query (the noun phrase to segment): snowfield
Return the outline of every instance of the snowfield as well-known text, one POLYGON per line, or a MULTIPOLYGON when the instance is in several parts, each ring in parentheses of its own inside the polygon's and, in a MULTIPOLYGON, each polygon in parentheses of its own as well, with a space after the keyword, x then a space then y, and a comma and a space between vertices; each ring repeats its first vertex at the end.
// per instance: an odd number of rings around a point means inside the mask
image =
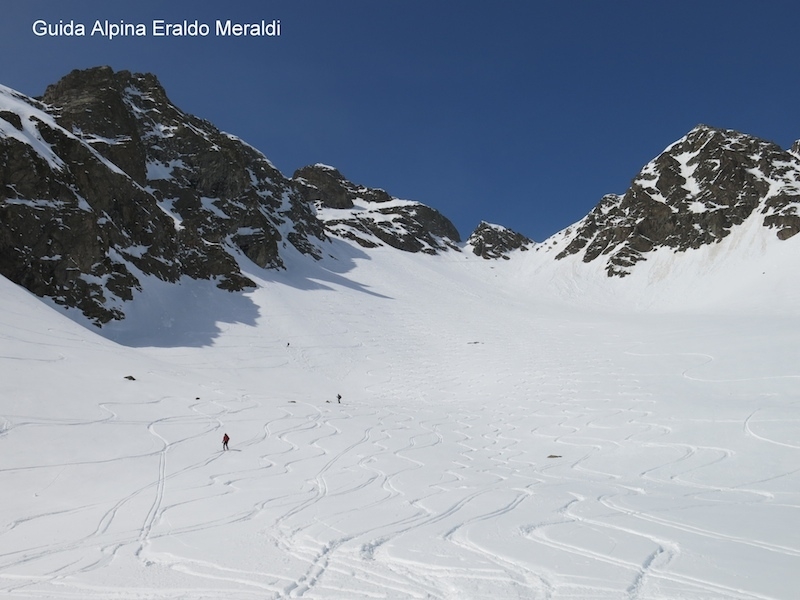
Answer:
POLYGON ((423 257, 388 249, 362 251, 338 241, 319 265, 297 256, 283 272, 245 269, 260 288, 240 297, 191 280, 171 286, 150 280, 125 321, 102 331, 83 327, 4 279, 0 280, 0 597, 11 599, 361 599, 792 600, 800 593, 800 340, 798 240, 748 245, 734 237, 710 249, 652 259, 626 280, 607 281, 574 258, 556 263, 539 251, 517 254, 511 261, 485 261, 465 252, 423 257), (231 435, 230 451, 222 452, 221 437, 231 435))

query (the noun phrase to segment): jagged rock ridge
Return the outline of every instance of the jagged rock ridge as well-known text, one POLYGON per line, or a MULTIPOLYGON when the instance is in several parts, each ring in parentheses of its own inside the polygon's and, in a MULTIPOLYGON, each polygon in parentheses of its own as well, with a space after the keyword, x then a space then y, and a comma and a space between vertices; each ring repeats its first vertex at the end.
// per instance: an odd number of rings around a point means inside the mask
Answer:
POLYGON ((605 195, 589 215, 565 232, 567 242, 556 258, 579 254, 586 263, 603 257, 608 276, 624 276, 654 248, 665 247, 683 251, 719 241, 754 213, 763 215, 763 225, 774 230, 779 239, 787 239, 800 232, 800 158, 796 150, 788 152, 774 144, 730 130, 717 129, 701 125, 673 144, 641 170, 624 195, 605 195))
POLYGON ((451 249, 458 250, 459 234, 453 224, 439 212, 420 203, 391 197, 385 190, 356 185, 346 180, 335 168, 320 163, 297 170, 294 174, 294 179, 299 185, 305 198, 316 206, 318 216, 325 224, 327 231, 336 236, 354 241, 363 247, 370 248, 385 244, 404 251, 434 254, 439 251, 451 249))
POLYGON ((289 179, 281 174, 259 151, 201 119, 186 114, 172 104, 155 76, 100 67, 71 73, 47 89, 40 102, 6 88, 0 88, 0 274, 38 294, 79 309, 97 325, 124 317, 124 302, 131 301, 145 276, 176 283, 181 277, 214 280, 223 290, 240 291, 254 284, 239 270, 238 257, 244 256, 262 268, 283 268, 282 253, 291 248, 318 259, 323 255, 330 236, 340 233, 365 245, 382 242, 406 250, 431 252, 455 247, 459 235, 450 222, 434 210, 417 203, 398 201, 382 191, 355 186, 339 175, 337 186, 325 188, 314 166, 302 171, 306 178, 289 179), (320 212, 335 210, 342 191, 352 201, 367 203, 380 218, 365 220, 363 214, 320 219, 320 212))

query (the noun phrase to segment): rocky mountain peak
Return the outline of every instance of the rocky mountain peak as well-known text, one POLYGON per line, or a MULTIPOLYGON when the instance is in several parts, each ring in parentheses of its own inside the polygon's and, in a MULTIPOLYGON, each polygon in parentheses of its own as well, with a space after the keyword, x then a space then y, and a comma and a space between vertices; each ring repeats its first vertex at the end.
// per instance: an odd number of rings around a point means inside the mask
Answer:
POLYGON ((648 252, 661 247, 682 251, 719 241, 753 214, 763 214, 762 225, 775 229, 779 238, 786 239, 800 232, 798 205, 800 198, 800 157, 773 144, 738 132, 699 125, 647 164, 633 180, 628 190, 621 196, 607 195, 586 217, 570 230, 569 241, 557 258, 579 253, 586 263, 604 256, 608 275, 626 276, 637 262, 645 260, 648 252))
POLYGON ((97 67, 92 69, 72 71, 58 82, 47 87, 42 99, 51 109, 61 126, 85 141, 124 171, 139 184, 145 184, 145 149, 139 138, 137 120, 126 100, 130 92, 141 93, 140 88, 146 89, 157 97, 162 105, 169 105, 165 92, 155 77, 151 75, 133 75, 127 71, 114 72, 110 67, 97 67))
POLYGON ((517 250, 526 251, 535 246, 535 242, 523 235, 502 226, 489 223, 482 221, 467 240, 467 246, 471 248, 474 254, 485 259, 495 259, 500 258, 508 260, 511 252, 517 250))
POLYGON ((80 93, 78 83, 84 76, 80 71, 50 89, 45 105, 8 90, 0 96, 4 114, 17 116, 3 121, 22 126, 18 133, 0 126, 0 273, 40 296, 47 296, 63 306, 79 308, 88 318, 98 324, 124 317, 124 303, 131 301, 147 276, 174 283, 182 276, 213 280, 223 289, 240 290, 254 284, 240 272, 234 258, 219 246, 211 246, 192 229, 177 226, 174 218, 139 180, 146 171, 146 147, 138 133, 139 122, 128 113, 110 69, 97 69, 85 75, 92 82, 86 94, 80 93), (90 114, 97 115, 98 129, 94 129, 90 114))
POLYGON ((418 202, 398 199, 382 189, 355 184, 346 179, 337 169, 319 163, 298 169, 294 174, 293 179, 304 198, 316 206, 318 216, 332 235, 354 241, 363 247, 369 248, 384 245, 410 252, 436 253, 445 250, 459 250, 460 235, 452 222, 436 210, 418 202))
POLYGON ((127 116, 125 106, 128 96, 147 96, 153 103, 163 107, 172 106, 163 87, 155 75, 148 73, 132 73, 126 70, 114 72, 108 65, 82 70, 74 70, 54 84, 48 85, 41 99, 44 103, 57 107, 62 125, 86 123, 89 130, 99 133, 113 134, 119 126, 118 122, 127 116))
POLYGON ((329 208, 348 209, 353 207, 356 200, 373 203, 384 203, 393 199, 385 190, 378 188, 371 188, 348 181, 336 168, 318 163, 296 170, 293 176, 294 180, 307 184, 306 198, 322 207, 329 208))

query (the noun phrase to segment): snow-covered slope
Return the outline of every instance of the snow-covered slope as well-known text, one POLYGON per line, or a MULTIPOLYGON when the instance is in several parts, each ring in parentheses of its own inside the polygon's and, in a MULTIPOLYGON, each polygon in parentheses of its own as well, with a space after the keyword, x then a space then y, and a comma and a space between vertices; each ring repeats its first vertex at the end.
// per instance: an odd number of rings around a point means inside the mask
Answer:
POLYGON ((349 182, 333 166, 313 165, 286 179, 259 151, 172 106, 155 77, 101 68, 74 72, 46 92, 44 104, 0 87, 0 270, 47 301, 0 277, 0 592, 3 598, 160 599, 317 599, 788 600, 797 597, 800 539, 795 524, 800 503, 800 279, 799 154, 735 132, 699 126, 645 166, 624 196, 607 195, 586 218, 539 244, 501 226, 482 223, 463 247, 451 222, 430 207, 349 182), (221 449, 223 432, 232 436, 229 452, 221 449))
MULTIPOLYGON (((162 599, 369 598, 495 599, 788 600, 796 596, 800 543, 795 524, 800 503, 799 314, 749 310, 756 297, 732 299, 732 314, 711 314, 684 306, 679 314, 638 313, 565 304, 531 250, 522 261, 487 261, 468 252, 426 256, 377 247, 369 252, 339 240, 320 263, 289 254, 286 271, 244 270, 258 286, 221 321, 212 299, 222 290, 183 288, 183 296, 162 296, 164 311, 177 315, 188 298, 211 298, 189 304, 199 323, 208 324, 204 339, 190 338, 185 324, 152 319, 148 331, 122 328, 135 314, 107 334, 137 347, 118 345, 64 318, 18 287, 0 278, 0 508, 0 592, 4 598, 162 599), (220 451, 223 431, 233 438, 228 452, 220 451)), ((790 278, 782 290, 797 293, 798 284, 790 278)))
POLYGON ((530 252, 519 256, 504 268, 515 273, 514 277, 520 290, 533 286, 544 297, 578 306, 601 308, 614 311, 649 311, 681 313, 688 310, 708 313, 769 314, 774 313, 797 314, 800 299, 795 274, 800 272, 800 235, 782 241, 763 225, 763 215, 755 211, 721 240, 695 248, 683 250, 663 246, 647 252, 647 259, 639 263, 623 278, 611 278, 592 261, 586 262, 581 255, 567 255, 556 261, 552 260, 554 254, 561 253, 570 240, 570 230, 557 234, 530 252))

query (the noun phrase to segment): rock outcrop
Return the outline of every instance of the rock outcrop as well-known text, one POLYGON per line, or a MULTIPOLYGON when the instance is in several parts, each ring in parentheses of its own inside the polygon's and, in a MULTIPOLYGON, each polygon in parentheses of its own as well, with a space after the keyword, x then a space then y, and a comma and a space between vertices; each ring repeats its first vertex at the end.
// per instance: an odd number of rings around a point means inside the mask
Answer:
POLYGON ((369 248, 386 245, 409 252, 420 252, 432 254, 448 249, 459 250, 460 235, 454 225, 438 211, 421 203, 392 197, 386 191, 354 184, 345 179, 339 171, 327 165, 317 164, 297 170, 293 178, 300 188, 304 197, 316 206, 318 216, 332 235, 354 241, 363 247, 369 248))
POLYGON ((474 254, 485 259, 495 259, 500 258, 510 260, 509 254, 516 250, 526 251, 535 246, 535 242, 523 235, 502 226, 481 222, 467 240, 467 246, 471 248, 474 254))

